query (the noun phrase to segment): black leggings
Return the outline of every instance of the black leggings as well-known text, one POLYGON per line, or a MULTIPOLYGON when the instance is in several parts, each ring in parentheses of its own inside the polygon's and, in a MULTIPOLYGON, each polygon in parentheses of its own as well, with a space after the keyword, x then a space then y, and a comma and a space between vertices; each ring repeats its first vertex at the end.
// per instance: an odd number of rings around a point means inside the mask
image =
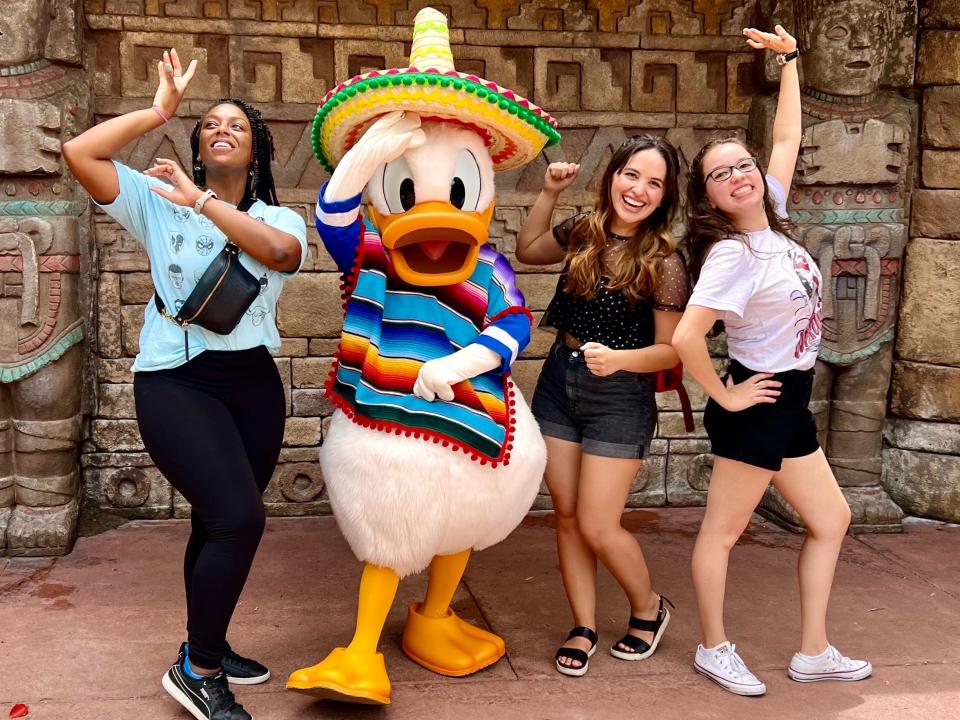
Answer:
POLYGON ((241 351, 206 351, 176 369, 135 373, 134 386, 138 425, 147 451, 163 475, 192 505, 192 532, 185 552, 184 571, 188 616, 187 629, 191 662, 202 668, 219 668, 226 646, 226 632, 255 555, 264 528, 265 512, 261 496, 276 466, 284 433, 285 403, 283 387, 275 365, 267 350, 261 346, 241 351))

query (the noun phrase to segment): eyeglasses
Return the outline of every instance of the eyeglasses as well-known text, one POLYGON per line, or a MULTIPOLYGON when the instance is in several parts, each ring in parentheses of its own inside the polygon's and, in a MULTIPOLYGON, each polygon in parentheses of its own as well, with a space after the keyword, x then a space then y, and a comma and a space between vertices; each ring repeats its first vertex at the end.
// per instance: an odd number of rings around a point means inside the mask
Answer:
POLYGON ((708 174, 707 178, 719 183, 725 182, 732 177, 734 168, 742 174, 748 173, 756 169, 758 165, 758 161, 756 157, 748 157, 740 160, 733 165, 717 167, 708 174))

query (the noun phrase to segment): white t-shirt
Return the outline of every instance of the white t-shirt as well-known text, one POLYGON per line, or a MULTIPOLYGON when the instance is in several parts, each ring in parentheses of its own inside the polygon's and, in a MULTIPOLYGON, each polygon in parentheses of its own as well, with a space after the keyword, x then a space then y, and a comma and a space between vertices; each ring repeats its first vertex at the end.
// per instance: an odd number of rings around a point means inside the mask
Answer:
MULTIPOLYGON (((688 303, 717 310, 725 325, 729 356, 749 368, 761 373, 813 368, 819 350, 822 330, 821 290, 822 280, 818 267, 807 251, 795 242, 769 228, 761 231, 746 233, 747 239, 729 238, 718 242, 710 249, 688 303)), ((785 192, 777 180, 768 174, 767 181, 779 216, 787 217, 785 192)))

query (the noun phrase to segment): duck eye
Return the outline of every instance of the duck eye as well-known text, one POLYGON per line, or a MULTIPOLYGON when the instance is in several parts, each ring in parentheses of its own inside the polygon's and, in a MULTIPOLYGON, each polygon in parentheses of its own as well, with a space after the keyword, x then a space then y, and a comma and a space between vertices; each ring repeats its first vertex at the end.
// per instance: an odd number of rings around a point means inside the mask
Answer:
POLYGON ((384 169, 382 186, 383 198, 388 209, 391 214, 399 214, 407 211, 416 204, 416 196, 415 185, 412 172, 404 158, 400 157, 387 164, 384 169))
POLYGON ((458 155, 454 167, 453 177, 451 181, 450 196, 450 202, 454 207, 466 211, 477 211, 481 187, 480 169, 475 157, 468 149, 462 149, 458 155))

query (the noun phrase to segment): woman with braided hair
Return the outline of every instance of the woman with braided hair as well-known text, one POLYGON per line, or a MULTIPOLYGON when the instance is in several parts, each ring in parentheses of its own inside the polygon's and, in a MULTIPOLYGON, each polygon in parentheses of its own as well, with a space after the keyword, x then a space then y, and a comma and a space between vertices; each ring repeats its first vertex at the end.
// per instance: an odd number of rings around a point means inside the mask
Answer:
POLYGON ((246 720, 252 717, 236 702, 227 682, 252 685, 269 679, 267 668, 232 651, 226 640, 227 628, 256 553, 266 518, 261 496, 276 466, 284 431, 285 409, 283 386, 271 356, 281 345, 275 319, 276 303, 285 280, 298 271, 307 252, 304 220, 292 210, 279 206, 270 167, 273 156, 273 139, 259 112, 240 99, 221 100, 204 114, 191 134, 193 180, 172 160, 157 158, 157 164, 141 173, 110 159, 127 144, 172 119, 197 66, 194 60, 184 72, 175 51, 170 49, 157 64, 159 84, 152 108, 137 110, 97 125, 64 145, 63 153, 73 173, 94 200, 142 243, 149 257, 156 298, 148 303, 133 370, 137 420, 144 445, 161 473, 192 503, 192 532, 185 551, 184 576, 187 604, 187 641, 161 683, 196 719, 246 720), (196 324, 184 324, 179 312, 212 262, 228 240, 239 249, 239 264, 259 282, 260 290, 232 329, 224 335, 196 324))

